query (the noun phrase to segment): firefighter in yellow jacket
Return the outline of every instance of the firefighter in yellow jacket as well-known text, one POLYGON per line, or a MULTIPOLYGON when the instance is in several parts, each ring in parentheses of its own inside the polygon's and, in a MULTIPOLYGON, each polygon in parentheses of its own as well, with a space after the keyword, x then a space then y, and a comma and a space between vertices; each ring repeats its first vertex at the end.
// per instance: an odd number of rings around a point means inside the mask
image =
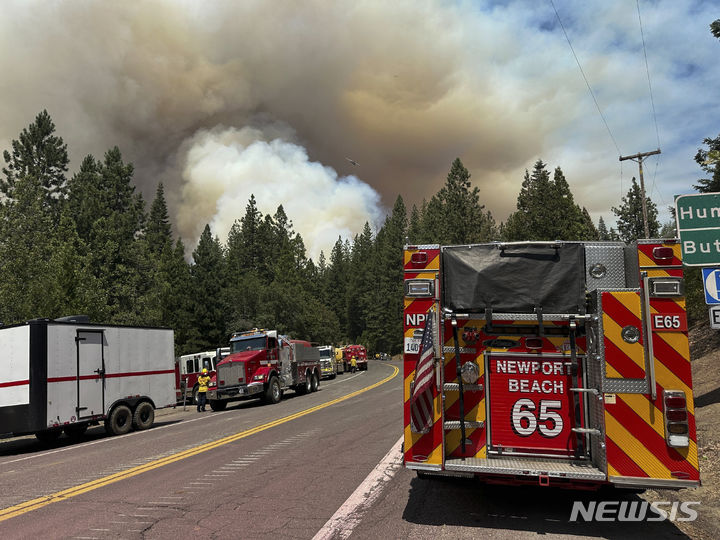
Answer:
POLYGON ((202 374, 198 378, 197 406, 197 412, 204 412, 206 404, 206 395, 211 378, 208 374, 208 370, 206 368, 202 370, 202 374))

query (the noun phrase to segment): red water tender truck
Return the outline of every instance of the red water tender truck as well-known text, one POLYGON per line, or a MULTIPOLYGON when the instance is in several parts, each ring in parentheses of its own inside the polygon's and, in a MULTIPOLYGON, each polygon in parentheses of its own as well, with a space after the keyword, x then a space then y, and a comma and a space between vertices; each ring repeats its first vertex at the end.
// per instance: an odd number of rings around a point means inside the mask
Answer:
POLYGON ((367 351, 365 347, 361 345, 348 345, 343 349, 344 365, 345 371, 350 371, 351 361, 353 356, 356 358, 357 370, 367 370, 367 351))
POLYGON ((230 354, 218 363, 216 373, 210 384, 207 397, 212 410, 217 411, 225 409, 228 402, 258 397, 267 403, 279 403, 286 388, 302 394, 317 391, 321 377, 319 348, 310 345, 307 341, 291 339, 287 336, 279 335, 277 331, 254 329, 233 334, 230 341, 230 354))

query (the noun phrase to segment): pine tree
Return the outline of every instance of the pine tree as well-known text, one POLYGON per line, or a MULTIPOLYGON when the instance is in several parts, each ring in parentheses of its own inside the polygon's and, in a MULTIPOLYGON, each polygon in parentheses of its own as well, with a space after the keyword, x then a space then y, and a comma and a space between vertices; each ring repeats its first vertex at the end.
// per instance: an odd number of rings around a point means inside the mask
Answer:
MULTIPOLYGON (((618 207, 613 207, 612 210, 617 217, 617 222, 620 238, 627 243, 644 237, 645 233, 644 228, 642 206, 642 198, 639 186, 633 176, 632 184, 625 197, 622 198, 622 204, 618 207)), ((650 238, 657 238, 660 226, 657 217, 657 208, 650 198, 646 196, 646 204, 649 232, 650 238)))
POLYGON ((44 109, 30 125, 21 132, 19 139, 11 142, 12 152, 4 151, 3 155, 7 166, 2 169, 5 178, 0 180, 0 192, 8 199, 13 199, 17 181, 22 178, 32 178, 44 191, 44 208, 50 210, 55 224, 59 221, 59 202, 63 197, 69 160, 67 152, 67 146, 60 137, 54 135, 55 126, 48 112, 44 109))
POLYGON ((77 232, 81 240, 87 243, 91 241, 91 232, 93 225, 97 219, 105 214, 107 210, 101 203, 107 195, 103 191, 104 187, 100 171, 101 164, 97 162, 93 156, 89 155, 83 159, 79 171, 68 181, 68 197, 65 204, 69 211, 71 216, 75 223, 77 232))
POLYGON ((361 234, 355 236, 350 257, 350 270, 348 278, 348 293, 346 298, 347 306, 347 334, 351 342, 356 342, 366 326, 367 306, 365 301, 368 294, 375 286, 370 267, 370 263, 373 253, 373 236, 368 222, 366 222, 361 234))
POLYGON ((496 233, 495 223, 490 213, 484 213, 484 205, 480 204, 479 188, 471 186, 470 174, 460 159, 456 158, 452 164, 444 185, 438 193, 433 197, 428 205, 424 227, 428 231, 433 231, 435 235, 433 240, 443 244, 455 244, 481 242, 490 240, 496 233))
POLYGON ((151 206, 150 212, 145 232, 145 236, 150 250, 153 255, 157 256, 164 252, 173 248, 172 229, 169 218, 167 206, 164 195, 164 188, 162 183, 159 183, 156 191, 156 195, 151 206))
POLYGON ((537 160, 531 174, 526 170, 517 201, 517 211, 511 214, 502 226, 503 238, 511 241, 534 240, 590 240, 596 238, 597 232, 587 211, 576 204, 568 183, 560 167, 555 168, 552 180, 543 160, 537 160))
POLYGON ((406 208, 402 197, 398 196, 391 213, 376 236, 376 247, 374 265, 375 275, 371 277, 375 285, 364 300, 367 314, 366 330, 362 340, 373 350, 383 350, 395 353, 401 351, 398 336, 402 335, 403 323, 402 319, 403 305, 403 285, 404 273, 402 253, 407 226, 406 208))
POLYGON ((424 243, 424 239, 422 229, 422 216, 421 212, 416 205, 413 205, 410 216, 407 234, 409 242, 413 244, 420 244, 424 243))
POLYGON ((149 275, 151 263, 144 244, 136 240, 142 235, 145 223, 144 202, 140 194, 136 194, 132 181, 134 167, 130 164, 125 164, 119 149, 115 147, 105 154, 104 162, 97 165, 97 186, 91 181, 72 184, 68 204, 73 208, 83 208, 81 217, 90 227, 87 242, 91 256, 92 271, 107 294, 109 322, 124 324, 147 324, 147 311, 154 308, 150 292, 152 280, 149 275), (84 205, 72 200, 85 198, 89 194, 97 196, 92 205, 84 205))
POLYGON ((597 228, 598 234, 598 240, 603 241, 607 241, 611 240, 609 232, 602 216, 599 219, 597 228))
POLYGON ((213 237, 209 225, 206 225, 201 235, 197 246, 192 255, 194 263, 191 268, 191 288, 192 292, 191 307, 193 326, 193 332, 188 337, 188 347, 192 350, 211 349, 225 344, 227 340, 226 323, 226 313, 224 297, 225 286, 224 255, 222 245, 217 237, 213 237))
POLYGON ((13 185, 13 199, 6 201, 0 208, 0 321, 6 324, 38 317, 49 317, 53 315, 48 304, 45 288, 50 278, 51 269, 48 262, 52 255, 52 243, 54 229, 51 217, 45 210, 45 192, 32 176, 20 176, 13 185))
POLYGON ((703 171, 710 176, 708 178, 703 178, 699 179, 697 184, 692 187, 700 193, 720 192, 720 134, 715 139, 705 138, 702 142, 708 146, 708 150, 699 148, 694 158, 703 171))
POLYGON ((347 337, 347 323, 346 296, 348 288, 349 267, 350 269, 349 257, 341 237, 339 237, 335 243, 331 252, 329 265, 327 272, 327 287, 325 295, 328 299, 328 305, 336 315, 338 320, 339 326, 344 337, 347 337))

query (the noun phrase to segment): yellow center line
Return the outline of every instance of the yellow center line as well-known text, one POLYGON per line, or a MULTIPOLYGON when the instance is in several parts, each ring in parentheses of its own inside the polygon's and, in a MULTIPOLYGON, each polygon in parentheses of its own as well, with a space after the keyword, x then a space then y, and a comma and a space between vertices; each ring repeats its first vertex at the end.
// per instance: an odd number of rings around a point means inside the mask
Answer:
POLYGON ((394 378, 399 372, 398 367, 392 366, 393 373, 384 379, 372 385, 344 396, 325 403, 220 439, 168 456, 135 467, 45 496, 34 499, 0 510, 0 522, 23 514, 53 503, 63 501, 73 497, 99 488, 149 471, 196 455, 219 447, 296 419, 352 398, 380 386, 394 378))

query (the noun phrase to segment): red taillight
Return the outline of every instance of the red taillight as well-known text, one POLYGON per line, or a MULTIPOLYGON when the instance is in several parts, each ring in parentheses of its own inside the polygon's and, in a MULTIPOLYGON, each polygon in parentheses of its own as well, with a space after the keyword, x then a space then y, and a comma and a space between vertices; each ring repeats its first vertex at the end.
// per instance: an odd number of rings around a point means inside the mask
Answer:
POLYGON ((534 337, 536 338, 526 338, 525 341, 525 345, 527 349, 533 350, 537 350, 542 349, 543 343, 542 339, 540 338, 534 337))
POLYGON ((667 410, 666 415, 667 419, 672 422, 683 422, 687 421, 687 412, 684 410, 667 410))
POLYGON ((666 409, 684 409, 686 406, 686 401, 685 397, 677 396, 665 396, 665 403, 666 409))
POLYGON ((663 395, 665 423, 666 444, 671 447, 688 447, 690 443, 687 404, 687 399, 684 391, 674 390, 665 390, 663 395))
POLYGON ((654 247, 652 252, 654 260, 661 261, 665 261, 672 260, 674 256, 674 252, 672 248, 668 247, 654 247))
POLYGON ((238 382, 243 382, 243 378, 238 378, 238 382))
POLYGON ((426 264, 428 259, 427 253, 425 252, 416 252, 411 255, 411 262, 414 264, 426 264))
POLYGON ((220 380, 219 383, 221 385, 225 385, 225 381, 224 380, 220 380))

